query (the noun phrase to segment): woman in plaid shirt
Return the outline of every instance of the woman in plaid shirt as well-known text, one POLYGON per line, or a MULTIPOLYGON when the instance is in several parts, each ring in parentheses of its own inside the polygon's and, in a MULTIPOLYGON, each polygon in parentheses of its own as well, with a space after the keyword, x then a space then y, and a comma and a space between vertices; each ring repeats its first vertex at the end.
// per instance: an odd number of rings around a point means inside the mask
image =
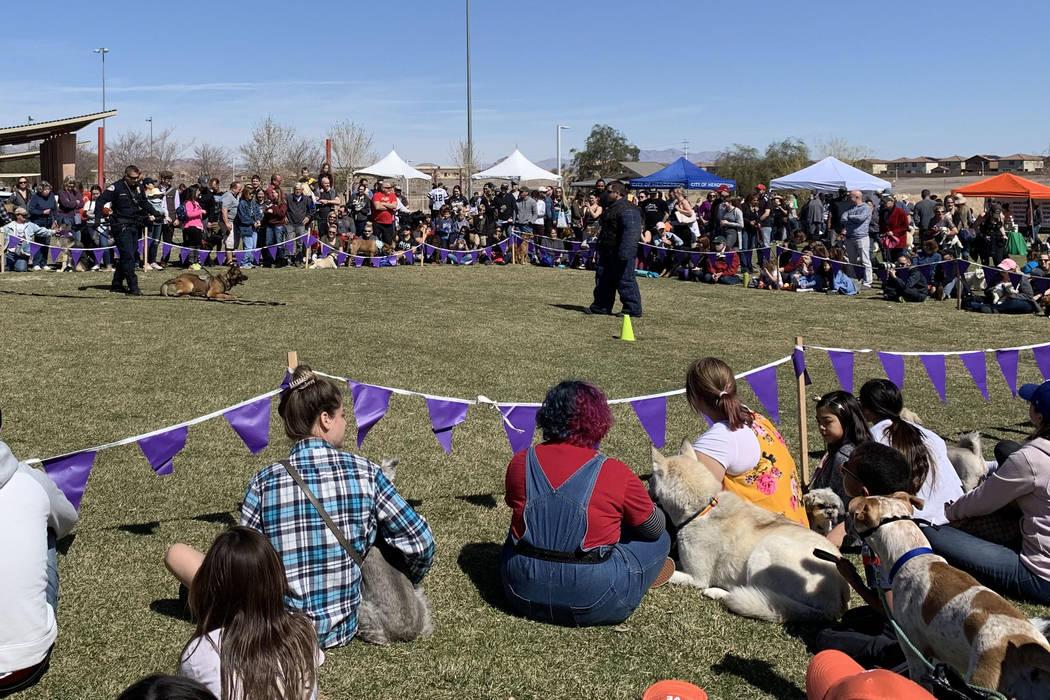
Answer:
MULTIPOLYGON (((278 410, 287 436, 295 441, 289 459, 351 545, 363 557, 378 536, 405 556, 404 571, 414 583, 419 583, 432 564, 435 546, 429 524, 402 498, 377 465, 359 456, 342 451, 346 427, 341 391, 335 383, 315 375, 308 366, 300 365, 293 373, 289 387, 282 392, 278 410)), ((361 572, 280 461, 263 468, 250 479, 242 505, 241 524, 264 532, 282 558, 289 586, 287 605, 306 614, 314 624, 322 649, 348 644, 357 630, 357 609, 360 602, 361 572)), ((166 565, 184 583, 191 581, 203 555, 184 545, 174 545, 167 554, 166 565)))

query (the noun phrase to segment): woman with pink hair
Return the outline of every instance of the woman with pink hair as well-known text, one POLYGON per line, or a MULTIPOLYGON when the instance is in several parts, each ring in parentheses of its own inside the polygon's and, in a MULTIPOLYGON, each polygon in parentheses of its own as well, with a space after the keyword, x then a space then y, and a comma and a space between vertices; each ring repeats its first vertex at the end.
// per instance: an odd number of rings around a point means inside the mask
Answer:
POLYGON ((510 529, 501 558, 501 578, 508 601, 515 611, 534 620, 570 626, 587 626, 620 623, 633 612, 648 589, 667 582, 675 568, 668 556, 669 544, 663 512, 654 505, 638 476, 625 464, 600 453, 596 448, 613 422, 605 395, 591 383, 567 379, 549 390, 535 420, 543 435, 543 442, 515 454, 506 473, 506 503, 513 510, 510 529))

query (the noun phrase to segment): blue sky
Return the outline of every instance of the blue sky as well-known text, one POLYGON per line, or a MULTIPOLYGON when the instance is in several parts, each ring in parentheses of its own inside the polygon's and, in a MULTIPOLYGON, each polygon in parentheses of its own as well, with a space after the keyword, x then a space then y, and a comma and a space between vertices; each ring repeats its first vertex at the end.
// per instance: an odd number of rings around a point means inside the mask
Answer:
MULTIPOLYGON (((965 0, 866 5, 810 1, 804 10, 782 3, 563 1, 536 0, 519 6, 497 0, 473 0, 472 9, 474 136, 481 162, 492 162, 517 146, 534 161, 555 156, 555 125, 566 124, 563 150, 581 146, 593 123, 610 123, 641 148, 679 147, 687 138, 691 152, 716 151, 734 142, 763 147, 771 141, 794 136, 813 144, 836 136, 869 148, 880 157, 1047 151, 1050 91, 1039 69, 1032 78, 1018 70, 1045 65, 1050 35, 1050 4, 965 0)), ((394 145, 407 160, 449 162, 450 144, 465 137, 464 1, 393 3, 213 2, 187 16, 172 15, 177 4, 101 0, 99 13, 69 11, 65 4, 41 2, 38 16, 51 16, 51 30, 40 24, 5 40, 7 70, 0 76, 0 114, 5 125, 99 111, 101 104, 99 57, 90 50, 106 45, 107 104, 120 112, 109 124, 111 135, 129 129, 174 127, 176 138, 238 146, 256 122, 268 115, 322 141, 329 124, 351 118, 372 131, 380 154, 394 145)))

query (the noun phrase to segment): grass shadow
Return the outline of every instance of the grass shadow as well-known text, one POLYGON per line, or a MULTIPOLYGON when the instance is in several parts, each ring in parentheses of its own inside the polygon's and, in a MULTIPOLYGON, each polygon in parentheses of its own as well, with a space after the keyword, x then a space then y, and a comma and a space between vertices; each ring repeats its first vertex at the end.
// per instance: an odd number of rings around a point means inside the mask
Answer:
POLYGON ((492 607, 511 615, 517 615, 508 605, 502 586, 499 568, 499 563, 502 545, 492 542, 475 542, 464 545, 457 558, 457 565, 469 578, 484 602, 492 607))
POLYGON ((711 666, 712 671, 721 674, 734 675, 767 694, 778 699, 805 700, 806 696, 804 692, 794 684, 773 670, 769 662, 759 659, 748 659, 728 653, 718 663, 711 666))
MULTIPOLYGON (((36 292, 27 292, 11 290, 0 290, 0 294, 18 296, 30 297, 53 298, 79 299, 94 298, 79 295, 59 294, 51 294, 36 292)), ((108 285, 103 287, 98 287, 101 289, 108 289, 108 285)))
POLYGON ((580 305, 568 304, 548 304, 548 306, 559 309, 569 311, 581 313, 586 314, 587 309, 588 308, 580 305))
POLYGON ((454 497, 458 500, 480 507, 491 510, 497 508, 497 502, 493 494, 474 494, 472 495, 463 495, 454 497))
POLYGON ((196 521, 221 524, 227 527, 232 527, 237 524, 237 521, 230 512, 223 511, 219 512, 203 514, 191 518, 196 521))
POLYGON ((154 534, 156 529, 160 525, 160 521, 149 521, 151 522, 128 524, 115 526, 114 529, 136 535, 143 536, 149 536, 154 534))
POLYGON ((160 599, 152 601, 149 606, 150 610, 158 614, 177 620, 187 622, 191 622, 191 618, 187 609, 185 602, 177 598, 170 598, 168 599, 160 599))

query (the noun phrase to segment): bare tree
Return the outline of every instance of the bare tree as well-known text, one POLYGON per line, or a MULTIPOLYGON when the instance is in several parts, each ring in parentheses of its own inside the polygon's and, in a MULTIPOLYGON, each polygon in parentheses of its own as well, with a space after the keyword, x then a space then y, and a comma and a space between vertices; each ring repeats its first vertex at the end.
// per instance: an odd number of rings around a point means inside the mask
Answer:
POLYGON ((151 143, 148 132, 128 130, 106 143, 106 172, 111 173, 121 173, 129 165, 137 165, 144 173, 155 174, 162 170, 171 169, 186 147, 173 137, 173 129, 168 128, 154 135, 151 143))
POLYGON ((477 154, 476 150, 472 151, 471 144, 464 140, 460 140, 450 145, 449 150, 449 157, 453 165, 463 169, 468 169, 471 174, 479 172, 479 168, 477 162, 477 154))
POLYGON ((88 146, 77 144, 75 151, 75 165, 74 167, 75 177, 87 187, 97 183, 97 148, 92 146, 88 146))
POLYGON ((218 178, 223 185, 227 184, 234 176, 234 167, 231 153, 225 147, 205 142, 193 148, 193 156, 190 160, 196 176, 203 175, 218 178))
POLYGON ((296 176, 302 167, 315 168, 319 166, 322 156, 321 148, 309 138, 298 138, 294 127, 277 122, 271 115, 254 127, 248 142, 240 146, 238 150, 244 165, 250 173, 260 175, 265 181, 273 173, 296 176))
POLYGON ((285 173, 290 173, 293 177, 297 177, 303 167, 313 170, 318 169, 323 159, 323 152, 318 143, 310 139, 304 137, 290 139, 284 151, 281 162, 285 173))
POLYGON ((839 137, 833 137, 825 141, 816 143, 816 154, 821 158, 831 156, 851 165, 855 165, 857 161, 873 156, 873 151, 868 147, 849 143, 846 139, 839 137))
POLYGON ((337 181, 336 185, 341 191, 347 189, 353 178, 353 171, 371 163, 376 160, 377 156, 373 149, 374 142, 372 133, 351 120, 345 120, 332 126, 329 131, 329 137, 332 141, 333 171, 336 175, 337 181))

